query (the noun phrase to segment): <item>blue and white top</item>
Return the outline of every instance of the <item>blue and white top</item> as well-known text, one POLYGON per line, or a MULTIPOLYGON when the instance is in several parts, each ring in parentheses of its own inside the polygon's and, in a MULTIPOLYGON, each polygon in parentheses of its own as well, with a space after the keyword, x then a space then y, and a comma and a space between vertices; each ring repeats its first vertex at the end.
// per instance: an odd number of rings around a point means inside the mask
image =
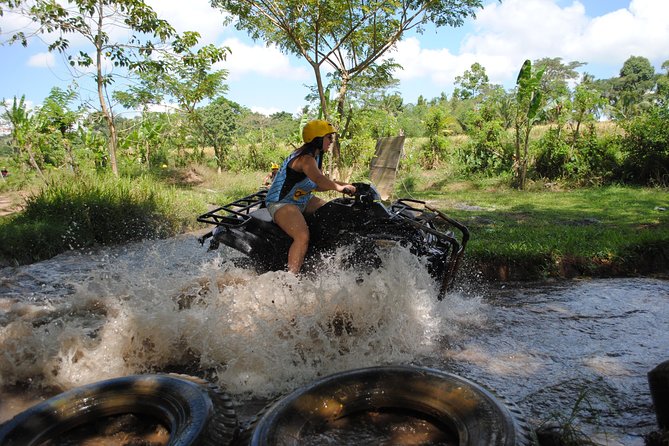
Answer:
MULTIPOLYGON (((312 196, 312 192, 317 188, 317 184, 307 177, 305 173, 296 171, 289 167, 291 161, 301 155, 312 156, 303 152, 297 151, 291 154, 282 164, 275 178, 266 195, 266 204, 277 202, 301 205, 306 204, 312 196)), ((320 168, 321 162, 321 156, 319 153, 315 158, 320 168)))

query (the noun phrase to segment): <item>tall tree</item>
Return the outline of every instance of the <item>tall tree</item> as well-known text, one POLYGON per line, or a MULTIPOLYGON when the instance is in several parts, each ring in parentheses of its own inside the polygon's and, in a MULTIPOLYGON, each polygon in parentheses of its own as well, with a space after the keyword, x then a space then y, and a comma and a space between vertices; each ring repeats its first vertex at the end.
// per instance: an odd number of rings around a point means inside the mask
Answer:
POLYGON ((19 42, 25 46, 31 37, 47 34, 55 34, 55 39, 48 46, 49 51, 56 51, 65 54, 71 67, 84 69, 74 75, 87 75, 92 66, 100 111, 105 121, 109 134, 108 147, 111 169, 118 176, 116 152, 118 138, 113 108, 109 101, 109 88, 114 82, 119 70, 142 70, 150 65, 161 66, 161 60, 150 58, 154 52, 168 49, 164 44, 170 39, 174 39, 169 50, 178 52, 191 45, 193 34, 180 38, 169 23, 159 18, 153 9, 142 0, 71 0, 63 4, 57 0, 0 0, 0 15, 6 10, 29 17, 37 27, 28 34, 19 31, 11 36, 10 43, 19 42), (70 49, 69 36, 74 36, 86 42, 87 48, 76 53, 70 49), (119 34, 127 37, 122 39, 116 38, 119 34))
POLYGON ((590 75, 584 75, 582 82, 574 88, 573 97, 571 104, 571 117, 573 133, 573 140, 574 144, 579 138, 580 134, 581 125, 585 123, 594 121, 597 115, 603 108, 605 101, 600 92, 596 89, 594 84, 590 75))
POLYGON ((214 149, 218 170, 220 172, 224 166, 230 147, 234 141, 234 137, 244 110, 240 105, 223 97, 219 97, 206 106, 197 111, 201 124, 202 131, 201 136, 204 144, 211 145, 214 149))
POLYGON ((656 80, 655 71, 653 66, 647 58, 639 56, 632 56, 624 62, 618 77, 613 79, 612 88, 612 103, 619 117, 624 118, 630 118, 639 114, 645 109, 649 108, 654 99, 654 88, 656 80))
POLYGON ((393 61, 381 61, 381 57, 390 49, 411 29, 422 32, 425 25, 431 23, 438 27, 462 25, 467 17, 472 17, 483 2, 478 0, 350 0, 345 2, 313 0, 277 0, 270 2, 259 0, 211 0, 211 4, 232 14, 230 21, 234 21, 237 29, 247 31, 255 39, 261 39, 270 44, 275 44, 284 51, 304 58, 313 70, 321 107, 326 119, 331 119, 322 72, 325 64, 334 70, 340 82, 337 109, 343 113, 347 90, 351 81, 372 67, 380 67, 393 61))
POLYGON ((566 64, 562 62, 562 58, 557 57, 555 58, 544 58, 536 60, 533 63, 535 70, 543 70, 544 72, 541 83, 542 92, 547 100, 556 99, 560 97, 569 95, 569 83, 578 80, 580 75, 576 69, 587 64, 586 63, 577 61, 572 61, 566 64))
POLYGON ((454 84, 457 85, 453 93, 453 97, 462 100, 470 99, 484 93, 489 86, 489 79, 483 66, 478 63, 475 63, 471 65, 470 69, 465 71, 462 76, 456 76, 454 84))
POLYGON ((661 67, 665 72, 658 75, 657 82, 657 97, 658 103, 662 106, 669 107, 669 60, 665 60, 661 67))
POLYGON ((182 36, 183 48, 179 48, 179 53, 166 53, 162 55, 160 65, 148 65, 139 74, 140 81, 125 91, 118 91, 113 95, 126 107, 147 109, 148 105, 169 102, 178 112, 182 113, 188 126, 187 131, 204 131, 200 115, 196 112, 197 108, 203 101, 212 99, 221 95, 227 91, 227 87, 223 82, 226 78, 227 70, 213 70, 213 63, 225 58, 230 49, 207 45, 195 50, 191 48, 197 43, 199 37, 197 33, 187 32, 182 36))
POLYGON ((75 157, 72 144, 73 131, 77 121, 81 115, 80 111, 70 110, 70 103, 77 98, 77 94, 73 89, 63 90, 54 86, 44 101, 43 105, 38 109, 36 114, 41 128, 39 129, 47 138, 46 144, 43 144, 41 148, 44 155, 52 154, 57 151, 62 151, 65 155, 68 163, 73 172, 77 172, 78 168, 78 163, 75 157))

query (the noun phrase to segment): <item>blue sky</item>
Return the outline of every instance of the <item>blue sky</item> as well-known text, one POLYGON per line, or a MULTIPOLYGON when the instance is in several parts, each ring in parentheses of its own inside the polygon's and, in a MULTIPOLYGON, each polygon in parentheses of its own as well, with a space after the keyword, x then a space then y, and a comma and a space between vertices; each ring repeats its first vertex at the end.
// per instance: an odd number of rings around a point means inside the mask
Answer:
MULTIPOLYGON (((452 92, 454 79, 476 62, 484 66, 492 82, 512 87, 518 70, 525 59, 535 60, 544 57, 560 57, 566 62, 575 60, 588 63, 582 70, 602 79, 616 76, 625 60, 632 55, 647 57, 659 72, 662 63, 669 58, 669 0, 505 0, 501 2, 491 1, 461 28, 428 29, 424 34, 412 34, 405 36, 391 56, 405 68, 395 74, 400 81, 399 91, 407 102, 415 102, 419 95, 429 98, 452 92)), ((308 91, 305 85, 314 83, 310 67, 298 58, 283 54, 275 48, 265 46, 263 42, 254 42, 244 34, 223 25, 223 14, 209 6, 209 0, 147 0, 157 12, 180 31, 195 30, 201 33, 203 42, 228 46, 233 51, 219 67, 229 70, 227 97, 256 111, 267 113, 279 111, 297 112, 305 103, 304 98, 308 91)), ((48 53, 43 42, 34 39, 27 48, 18 45, 0 45, 0 100, 25 95, 30 104, 40 104, 53 86, 66 87, 72 80, 61 55, 48 53)), ((18 17, 6 13, 0 20, 0 41, 5 41, 10 31, 22 25, 18 17)), ((82 98, 96 102, 91 79, 84 77, 78 80, 77 87, 82 98)))

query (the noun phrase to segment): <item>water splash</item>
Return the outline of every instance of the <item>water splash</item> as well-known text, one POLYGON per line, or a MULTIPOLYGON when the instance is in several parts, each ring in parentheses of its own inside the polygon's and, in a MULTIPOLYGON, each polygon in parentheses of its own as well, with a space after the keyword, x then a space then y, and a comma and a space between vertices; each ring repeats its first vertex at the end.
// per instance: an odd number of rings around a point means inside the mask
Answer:
POLYGON ((288 391, 317 377, 352 368, 388 363, 410 363, 432 353, 444 337, 457 337, 464 325, 478 325, 483 319, 480 300, 456 294, 437 301, 437 288, 423 264, 403 247, 391 247, 382 252, 383 267, 366 272, 339 267, 341 252, 323 260, 319 273, 298 278, 286 272, 258 273, 234 266, 232 251, 203 254, 192 236, 87 253, 68 253, 46 262, 19 269, 2 269, 4 288, 0 288, 0 304, 4 312, 0 326, 0 385, 31 381, 39 385, 68 388, 111 377, 164 369, 195 368, 208 373, 232 393, 261 397, 288 391))

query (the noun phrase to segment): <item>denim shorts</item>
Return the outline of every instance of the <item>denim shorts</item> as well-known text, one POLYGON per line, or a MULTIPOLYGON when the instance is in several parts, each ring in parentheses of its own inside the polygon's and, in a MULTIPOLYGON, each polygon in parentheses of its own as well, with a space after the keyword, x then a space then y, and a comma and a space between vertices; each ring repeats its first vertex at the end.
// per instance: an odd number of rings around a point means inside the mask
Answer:
POLYGON ((267 205, 267 208, 273 220, 274 220, 274 216, 277 210, 286 205, 292 205, 297 206, 301 213, 304 213, 306 209, 307 203, 298 203, 276 202, 272 202, 267 205))

